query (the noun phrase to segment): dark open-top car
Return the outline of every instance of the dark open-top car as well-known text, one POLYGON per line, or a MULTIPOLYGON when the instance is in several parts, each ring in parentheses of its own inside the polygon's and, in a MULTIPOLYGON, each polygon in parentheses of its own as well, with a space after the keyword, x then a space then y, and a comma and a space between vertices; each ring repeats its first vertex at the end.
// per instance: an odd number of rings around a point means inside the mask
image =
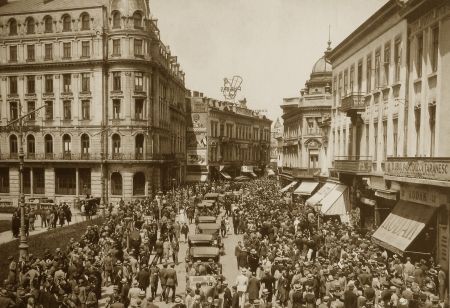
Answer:
POLYGON ((215 216, 199 216, 198 219, 199 223, 216 223, 217 221, 217 217, 215 216))
POLYGON ((197 233, 200 234, 210 234, 219 235, 220 233, 220 228, 221 228, 220 224, 216 223, 199 223, 197 226, 197 233))

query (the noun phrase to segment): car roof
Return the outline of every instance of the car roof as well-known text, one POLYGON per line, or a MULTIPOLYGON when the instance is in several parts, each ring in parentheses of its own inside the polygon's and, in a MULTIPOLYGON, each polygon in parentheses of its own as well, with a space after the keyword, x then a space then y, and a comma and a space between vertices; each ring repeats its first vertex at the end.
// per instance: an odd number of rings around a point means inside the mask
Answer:
POLYGON ((208 247, 194 247, 190 248, 190 255, 193 257, 217 257, 219 254, 219 248, 211 246, 206 246, 208 247))
POLYGON ((216 229, 220 229, 220 224, 216 223, 199 223, 198 226, 199 229, 211 229, 209 230, 216 229))
POLYGON ((188 239, 191 241, 210 241, 214 238, 212 234, 191 234, 193 235, 189 235, 188 239))
POLYGON ((214 198, 219 196, 219 194, 217 193, 208 193, 204 195, 204 198, 210 197, 214 197, 214 198))
POLYGON ((217 218, 216 216, 212 216, 205 215, 203 216, 198 216, 199 221, 204 220, 214 220, 214 222, 215 222, 217 218))

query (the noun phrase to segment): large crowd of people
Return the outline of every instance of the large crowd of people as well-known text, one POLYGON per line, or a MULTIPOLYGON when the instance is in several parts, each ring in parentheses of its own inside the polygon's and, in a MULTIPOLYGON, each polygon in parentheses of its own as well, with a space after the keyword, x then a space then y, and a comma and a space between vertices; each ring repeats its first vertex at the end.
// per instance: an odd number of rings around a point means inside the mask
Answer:
MULTIPOLYGON (((102 294, 102 287, 112 287, 113 292, 106 301, 108 307, 146 307, 157 308, 160 301, 181 308, 209 308, 221 306, 225 308, 268 307, 316 308, 425 307, 448 307, 448 294, 447 273, 432 259, 414 259, 393 254, 374 244, 368 234, 359 233, 357 228, 333 218, 320 217, 316 210, 302 204, 287 203, 274 179, 263 178, 243 183, 217 183, 184 187, 168 193, 159 200, 145 199, 111 204, 101 224, 89 227, 79 240, 70 239, 66 247, 16 260, 11 257, 8 272, 0 289, 0 307, 80 307, 85 308, 98 307, 102 294), (224 273, 213 287, 214 291, 205 295, 200 285, 183 290, 177 290, 180 279, 175 268, 183 259, 179 260, 180 241, 186 241, 188 234, 193 232, 196 218, 195 206, 206 192, 219 192, 223 197, 220 221, 226 231, 222 235, 235 233, 221 240, 226 241, 238 238, 238 243, 234 249, 235 265, 240 273, 235 277, 225 277, 230 273, 224 273), (241 192, 229 198, 225 196, 236 190, 241 192), (186 216, 181 220, 176 212, 182 213, 186 216)), ((200 271, 199 266, 187 263, 185 271, 200 271)))

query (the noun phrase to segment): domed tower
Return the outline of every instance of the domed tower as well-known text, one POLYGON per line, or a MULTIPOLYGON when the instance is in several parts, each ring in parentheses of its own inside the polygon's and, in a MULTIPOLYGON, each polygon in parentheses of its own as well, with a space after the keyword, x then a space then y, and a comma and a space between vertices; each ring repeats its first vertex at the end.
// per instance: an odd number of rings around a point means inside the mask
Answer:
POLYGON ((116 11, 120 12, 124 17, 131 17, 137 12, 141 13, 143 17, 147 17, 151 15, 150 14, 149 2, 145 0, 110 0, 110 13, 112 13, 116 11))
POLYGON ((331 50, 330 46, 331 42, 328 42, 328 47, 324 55, 316 61, 313 67, 310 75, 310 79, 305 83, 305 89, 302 90, 302 93, 307 94, 318 94, 331 93, 332 75, 332 68, 331 64, 327 58, 327 53, 331 50))

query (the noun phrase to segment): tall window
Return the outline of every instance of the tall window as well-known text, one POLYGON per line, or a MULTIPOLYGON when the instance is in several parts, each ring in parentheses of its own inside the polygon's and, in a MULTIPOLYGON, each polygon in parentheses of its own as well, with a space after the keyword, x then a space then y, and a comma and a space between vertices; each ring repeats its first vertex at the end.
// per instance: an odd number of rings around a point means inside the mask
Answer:
POLYGON ((17 46, 15 45, 9 47, 10 55, 10 60, 8 61, 13 62, 17 62, 18 57, 17 56, 17 46))
POLYGON ((139 12, 135 12, 133 15, 134 24, 134 28, 137 29, 143 28, 142 27, 142 16, 139 12))
POLYGON ((386 86, 390 84, 390 77, 389 79, 390 69, 391 48, 391 44, 390 42, 386 44, 384 50, 384 85, 386 85, 386 86))
POLYGON ((134 52, 135 56, 142 56, 143 54, 142 45, 143 47, 143 41, 139 39, 135 39, 134 42, 134 52))
POLYGON ((357 82, 358 92, 362 92, 362 81, 363 75, 362 77, 363 71, 363 65, 362 61, 360 61, 358 62, 357 73, 357 82))
POLYGON ((63 101, 63 119, 66 120, 71 120, 71 101, 67 100, 68 101, 63 101))
POLYGON ((18 147, 17 136, 15 135, 11 135, 9 139, 10 143, 10 153, 13 154, 17 154, 18 152, 18 147))
POLYGON ((27 45, 27 61, 35 61, 35 46, 33 45, 27 45))
POLYGON ((9 93, 12 94, 16 94, 18 93, 17 78, 16 76, 10 76, 9 79, 9 93))
POLYGON ((44 139, 45 144, 44 148, 46 157, 47 156, 53 154, 53 139, 51 135, 47 134, 44 139))
POLYGON ((53 93, 53 75, 45 75, 45 93, 53 93))
POLYGON ((115 172, 111 174, 111 194, 114 195, 122 195, 122 177, 120 173, 116 172, 115 172))
POLYGON ((89 120, 90 118, 90 101, 88 100, 83 100, 82 103, 82 119, 85 120, 89 120))
POLYGON ((121 89, 121 76, 120 72, 113 72, 113 90, 116 91, 120 91, 121 89))
POLYGON ((121 103, 120 99, 114 99, 113 102, 113 119, 120 119, 120 108, 121 103))
POLYGON ((87 134, 83 134, 81 137, 81 150, 82 154, 88 154, 89 152, 90 143, 89 136, 87 134))
POLYGON ((83 14, 81 18, 81 30, 89 30, 90 28, 90 16, 86 13, 87 14, 83 14))
POLYGON ((90 92, 90 74, 88 73, 84 73, 81 75, 82 83, 82 92, 90 92))
POLYGON ((374 148, 373 157, 373 161, 377 161, 378 152, 377 154, 378 148, 378 122, 374 122, 373 126, 374 132, 374 148))
POLYGON ((380 50, 377 50, 375 53, 375 89, 378 89, 380 86, 381 65, 381 54, 380 50))
POLYGON ((70 135, 66 134, 63 137, 63 150, 64 154, 72 152, 71 151, 71 139, 70 135))
POLYGON ((114 134, 112 137, 112 149, 113 155, 119 154, 120 153, 121 143, 121 139, 119 135, 118 134, 114 134))
POLYGON ((423 51, 423 47, 424 43, 423 38, 423 34, 419 34, 416 39, 417 44, 416 55, 416 68, 417 76, 419 79, 422 75, 422 71, 423 51))
POLYGON ((354 81, 355 69, 353 64, 350 69, 350 77, 349 75, 350 81, 350 92, 351 94, 354 90, 354 81))
POLYGON ((369 93, 371 92, 372 88, 371 84, 372 76, 372 55, 369 55, 366 60, 366 92, 369 93))
POLYGON ((416 109, 414 113, 415 115, 415 124, 416 142, 416 156, 418 156, 420 152, 420 136, 421 118, 421 111, 420 109, 416 109))
POLYGON ((342 73, 339 73, 338 91, 339 93, 340 98, 344 97, 343 96, 342 88, 343 86, 342 77, 342 73))
POLYGON ((145 195, 145 177, 144 173, 140 172, 137 172, 133 177, 133 195, 136 196, 141 195, 145 195))
POLYGON ((9 179, 9 168, 0 168, 0 193, 8 193, 10 192, 9 179))
POLYGON ((432 71, 435 72, 436 72, 438 67, 439 49, 439 27, 437 26, 433 28, 432 29, 432 41, 431 52, 430 57, 431 55, 431 61, 432 71))
POLYGON ((121 53, 120 43, 120 39, 115 39, 111 42, 113 42, 113 55, 115 56, 119 56, 121 53))
MULTIPOLYGON (((76 195, 76 168, 55 168, 55 193, 61 195, 76 195)), ((66 154, 66 159, 70 159, 70 154, 66 154)))
POLYGON ((141 120, 143 119, 144 109, 144 100, 142 99, 136 99, 135 102, 135 119, 137 120, 141 120))
POLYGON ((122 27, 121 26, 121 17, 120 13, 116 11, 116 12, 113 13, 113 29, 118 28, 122 27))
POLYGON ((365 124, 365 137, 366 141, 365 145, 366 149, 366 155, 367 157, 370 156, 370 126, 369 124, 365 124))
POLYGON ((63 32, 66 32, 71 31, 71 17, 69 15, 65 15, 63 18, 63 32))
POLYGON ((30 115, 28 116, 28 120, 33 121, 35 120, 35 114, 37 114, 32 111, 34 111, 35 109, 35 101, 28 101, 27 104, 27 113, 30 113, 31 113, 30 115))
POLYGON ((144 141, 144 135, 142 134, 137 134, 135 138, 135 149, 136 159, 139 159, 143 157, 144 141))
POLYGON ((63 74, 63 91, 66 93, 70 93, 71 91, 71 74, 63 74))
POLYGON ((429 107, 429 115, 430 135, 430 156, 433 157, 435 156, 435 133, 436 109, 435 105, 429 107))
POLYGON ((27 93, 30 94, 34 94, 35 92, 35 76, 31 75, 32 76, 27 76, 27 93))
POLYGON ((13 101, 11 102, 10 103, 10 120, 12 121, 18 119, 19 113, 18 106, 18 102, 14 101, 13 101))
POLYGON ((344 72, 344 96, 348 94, 348 71, 347 68, 344 72))
POLYGON ((9 35, 17 35, 17 21, 14 19, 12 19, 9 23, 9 35))
POLYGON ((383 159, 386 160, 387 156, 387 120, 383 121, 383 159))
POLYGON ((143 74, 140 72, 136 72, 135 75, 135 91, 143 91, 143 74))
POLYGON ((401 41, 402 40, 398 39, 395 41, 394 50, 394 54, 395 68, 394 72, 395 76, 394 75, 395 82, 399 82, 400 80, 401 59, 401 41))
POLYGON ((52 17, 48 16, 46 16, 44 20, 44 31, 45 33, 49 33, 53 32, 53 22, 52 17))
POLYGON ((90 42, 88 41, 83 41, 82 44, 82 57, 85 58, 89 58, 90 56, 90 42))
POLYGON ((47 60, 52 60, 53 56, 53 44, 49 43, 50 44, 45 44, 45 52, 44 59, 47 60))
POLYGON ((42 168, 33 168, 33 192, 36 194, 45 194, 45 170, 42 168))
POLYGON ((35 137, 31 134, 27 136, 27 153, 30 158, 30 156, 34 156, 35 152, 35 137))
POLYGON ((27 23, 26 28, 27 26, 26 30, 27 28, 27 34, 34 34, 35 32, 35 23, 34 19, 30 17, 30 18, 27 19, 27 23))
POLYGON ((48 120, 53 120, 53 101, 46 101, 45 104, 45 119, 48 120))
POLYGON ((63 58, 66 59, 70 59, 71 57, 71 42, 66 42, 64 43, 63 44, 63 58))
POLYGON ((394 119, 393 120, 393 156, 396 157, 397 157, 398 153, 397 146, 398 148, 398 119, 396 118, 394 119))

